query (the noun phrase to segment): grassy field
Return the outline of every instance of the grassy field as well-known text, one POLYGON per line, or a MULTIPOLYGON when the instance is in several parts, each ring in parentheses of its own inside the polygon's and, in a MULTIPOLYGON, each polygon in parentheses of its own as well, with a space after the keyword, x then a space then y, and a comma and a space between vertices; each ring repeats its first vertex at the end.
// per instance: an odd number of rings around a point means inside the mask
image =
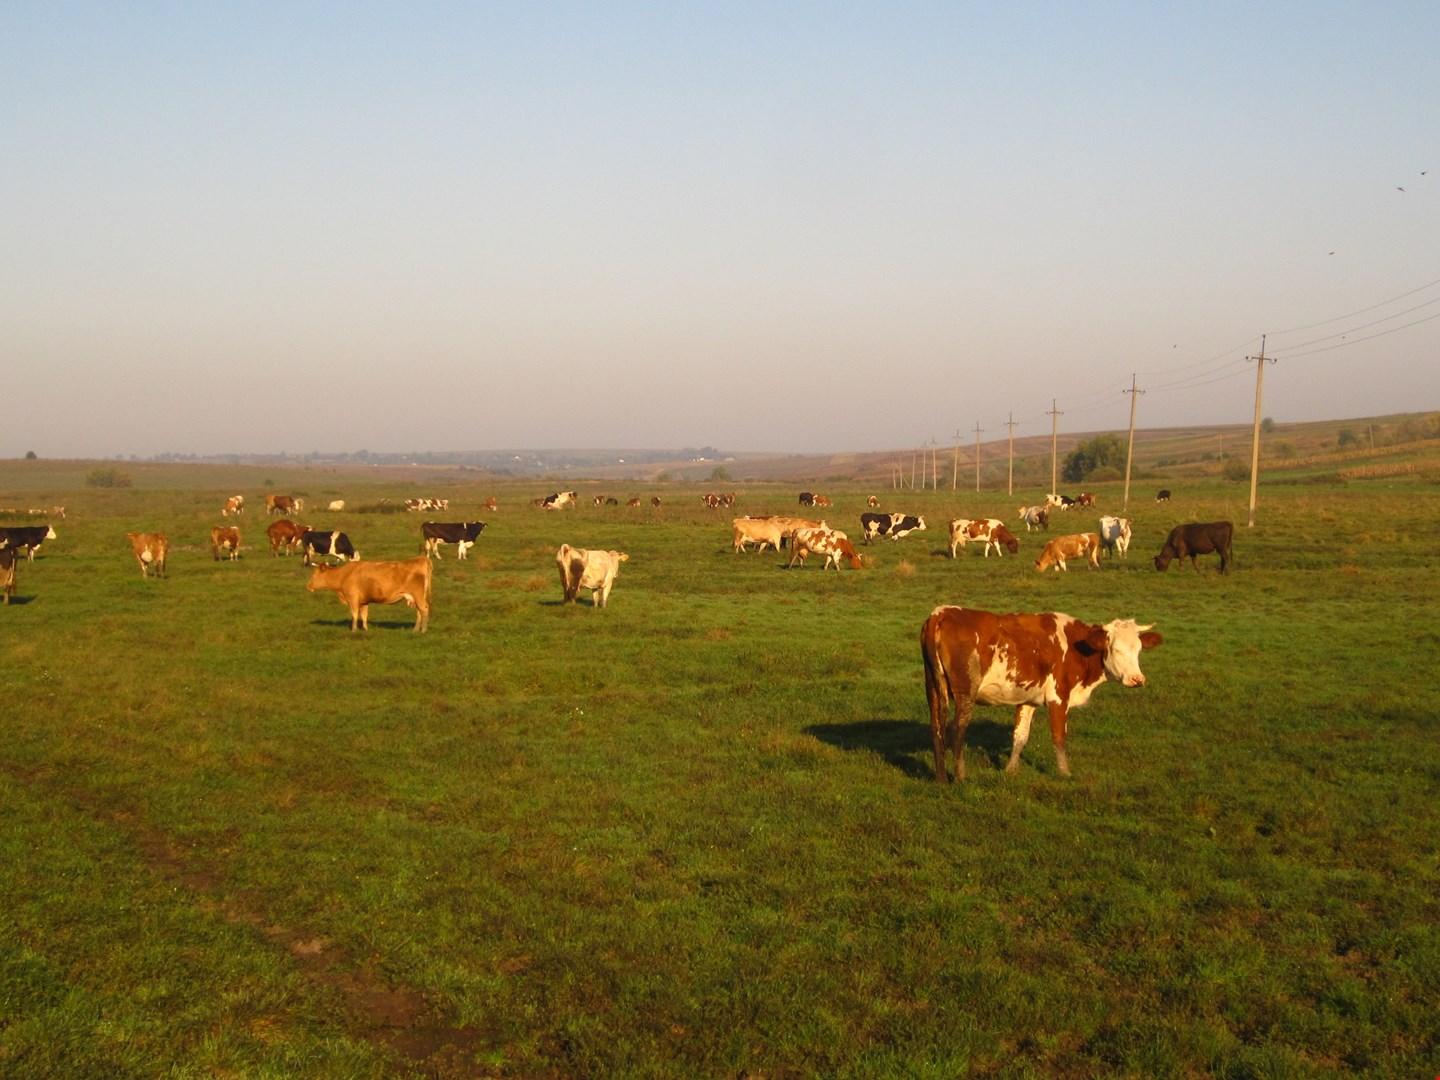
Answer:
MULTIPOLYGON (((1040 542, 1022 531, 1020 558, 944 557, 948 516, 1013 517, 1020 496, 880 491, 884 507, 926 514, 930 531, 875 546, 868 571, 785 570, 774 555, 731 555, 727 517, 699 505, 701 487, 581 489, 663 495, 663 507, 532 511, 543 484, 462 487, 447 477, 409 489, 369 473, 134 466, 135 489, 88 490, 75 463, 0 462, 0 506, 66 504, 57 539, 19 570, 18 603, 0 609, 5 724, 0 750, 0 1075, 20 1077, 741 1076, 1434 1076, 1440 1068, 1440 718, 1427 690, 1440 674, 1435 608, 1440 499, 1421 475, 1263 486, 1260 523, 1243 528, 1245 485, 1187 480, 1168 506, 1138 499, 1130 560, 1041 577, 1030 566, 1040 542), (1009 710, 980 709, 970 731, 968 784, 932 782, 918 627, 937 602, 1155 622, 1166 644, 1144 656, 1147 688, 1103 687, 1071 721, 1072 781, 1060 778, 1041 722, 1016 777, 1002 776, 1009 710), (468 562, 437 565, 430 633, 414 636, 407 608, 373 609, 369 637, 354 635, 334 594, 307 594, 298 558, 272 559, 263 548, 262 480, 320 502, 441 493, 453 499, 447 519, 491 522, 468 562), (608 609, 561 605, 553 550, 562 542, 629 552, 608 609), (1170 524, 1225 517, 1238 523, 1233 573, 1150 566, 1170 524), (223 495, 247 493, 242 561, 212 563, 206 540, 223 495), (173 542, 169 580, 142 581, 123 533, 165 530, 173 542)), ((320 512, 303 517, 348 532, 367 560, 415 555, 421 515, 320 512)), ((794 487, 749 486, 736 512, 795 512, 794 487)), ((857 535, 865 490, 834 490, 829 520, 857 535)), ((1118 506, 1119 485, 1099 486, 1101 510, 1118 506)), ((1067 516, 1056 531, 1094 527, 1093 519, 1067 516)))

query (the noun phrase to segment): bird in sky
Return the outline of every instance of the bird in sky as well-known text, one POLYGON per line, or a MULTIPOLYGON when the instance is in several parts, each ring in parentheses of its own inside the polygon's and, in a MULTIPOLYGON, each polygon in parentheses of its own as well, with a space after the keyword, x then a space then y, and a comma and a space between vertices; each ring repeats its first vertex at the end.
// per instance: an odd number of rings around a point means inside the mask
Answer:
POLYGON ((1327 253, 1332 256, 1335 254, 1335 251, 1332 250, 1327 253))
POLYGON ((1401 192, 1405 192, 1407 190, 1402 186, 1397 186, 1396 190, 1401 192))

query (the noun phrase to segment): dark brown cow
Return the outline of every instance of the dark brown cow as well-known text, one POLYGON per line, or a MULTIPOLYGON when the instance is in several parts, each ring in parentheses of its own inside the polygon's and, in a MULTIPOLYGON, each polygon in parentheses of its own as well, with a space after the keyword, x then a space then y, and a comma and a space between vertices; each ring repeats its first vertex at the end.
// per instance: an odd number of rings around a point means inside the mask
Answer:
POLYGON ((303 499, 297 498, 288 495, 266 494, 266 510, 267 516, 276 514, 297 513, 303 509, 303 499))
POLYGON ((288 556, 293 550, 299 550, 308 527, 285 518, 271 524, 266 531, 273 556, 284 554, 288 556))
POLYGON ((1166 570, 1172 559, 1190 558, 1193 568, 1197 569, 1196 556, 1215 553, 1219 555, 1221 574, 1226 573, 1232 557, 1233 525, 1229 520, 1206 523, 1193 523, 1178 525, 1172 529, 1154 563, 1157 570, 1166 570))
POLYGON ((1095 689, 1109 677, 1130 688, 1146 684, 1139 665, 1141 650, 1162 644, 1161 635, 1131 619, 1117 619, 1103 625, 1088 624, 1061 613, 999 614, 956 606, 937 607, 922 625, 921 642, 931 722, 935 780, 946 782, 947 749, 955 756, 955 780, 964 780, 964 735, 975 704, 1015 707, 1012 749, 1005 771, 1017 772, 1035 708, 1046 706, 1059 773, 1071 775, 1066 746, 1069 710, 1084 706, 1095 689))

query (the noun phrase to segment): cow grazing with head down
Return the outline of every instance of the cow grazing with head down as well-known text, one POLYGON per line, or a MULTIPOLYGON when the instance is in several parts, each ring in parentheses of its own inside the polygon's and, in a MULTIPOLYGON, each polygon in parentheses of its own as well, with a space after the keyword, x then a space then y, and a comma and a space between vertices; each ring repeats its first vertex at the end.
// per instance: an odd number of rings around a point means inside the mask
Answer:
POLYGON ((360 627, 368 631, 368 608, 371 603, 394 604, 402 601, 417 611, 414 632, 423 632, 427 629, 431 606, 432 564, 427 556, 395 561, 352 562, 334 566, 316 565, 307 584, 307 591, 334 590, 349 610, 352 618, 352 633, 360 627))
POLYGON ((440 547, 447 542, 457 544, 457 560, 467 559, 468 548, 475 543, 486 526, 486 522, 470 522, 448 523, 425 522, 422 526, 423 549, 427 555, 440 560, 440 547))
POLYGON ((344 511, 346 505, 345 500, 333 500, 327 505, 327 510, 331 512, 340 512, 344 511))
POLYGON ((156 577, 166 577, 166 559, 168 551, 168 538, 162 533, 132 533, 126 534, 142 573, 142 579, 151 576, 152 571, 156 577))
POLYGON ((860 515, 863 539, 869 544, 876 536, 885 536, 896 542, 913 531, 925 531, 927 527, 923 517, 896 513, 887 514, 866 512, 860 515))
POLYGON ((577 494, 574 490, 549 494, 541 500, 541 508, 547 510, 562 510, 567 507, 575 506, 577 494))
POLYGON ((1037 505, 1035 506, 1021 506, 1016 513, 1025 524, 1027 532, 1038 529, 1048 530, 1049 522, 1049 506, 1037 505))
POLYGON ((1018 552, 1018 540, 1004 525, 1000 519, 954 519, 949 522, 950 557, 955 559, 958 548, 972 542, 981 542, 984 546, 984 554, 987 558, 992 546, 999 557, 1003 557, 1004 550, 1009 550, 1012 555, 1018 552))
POLYGON ((775 519, 769 518, 736 517, 732 521, 732 535, 733 549, 736 554, 747 549, 748 544, 757 544, 757 551, 763 552, 766 546, 772 546, 778 553, 784 536, 784 526, 775 519))
POLYGON ((300 545, 303 552, 303 565, 314 565, 317 556, 327 555, 336 558, 342 563, 348 561, 359 561, 360 557, 349 538, 344 532, 307 530, 302 536, 300 545))
POLYGON ((662 501, 658 495, 651 497, 650 502, 651 506, 656 509, 660 508, 662 504, 662 501))
POLYGON ((482 504, 482 508, 488 511, 494 511, 498 509, 498 501, 496 497, 492 496, 484 500, 482 504))
POLYGON ((1172 529, 1154 563, 1157 570, 1166 570, 1172 559, 1190 558, 1193 568, 1198 569, 1196 556, 1214 553, 1219 555, 1221 574, 1227 573, 1232 556, 1233 526, 1228 520, 1208 523, 1194 523, 1179 525, 1172 529))
POLYGON ((815 507, 828 508, 832 506, 832 500, 827 496, 820 494, 816 494, 813 498, 813 504, 815 507))
POLYGON ((1157 503, 1168 502, 1171 497, 1171 491, 1168 489, 1160 489, 1157 493, 1155 500, 1157 503))
POLYGON ((1054 566, 1058 572, 1063 571, 1068 572, 1067 561, 1076 558, 1087 557, 1090 568, 1098 568, 1101 543, 1099 533, 1081 533, 1054 537, 1046 544, 1035 563, 1036 570, 1042 573, 1054 566))
POLYGON ((630 508, 637 508, 642 506, 642 500, 638 497, 632 497, 627 500, 626 506, 630 508))
POLYGON ((1087 492, 1081 492, 1075 500, 1075 506, 1080 507, 1093 508, 1095 505, 1095 494, 1087 492))
POLYGON ((1062 494, 1050 493, 1046 495, 1046 506, 1065 510, 1070 510, 1075 504, 1075 500, 1068 496, 1062 494))
POLYGON ((235 527, 216 526, 211 529, 210 539, 213 561, 221 561, 222 553, 230 560, 237 560, 239 556, 240 542, 240 530, 235 527))
POLYGON ((281 519, 270 524, 266 530, 273 557, 280 555, 289 555, 292 551, 300 549, 304 536, 309 530, 307 526, 285 519, 281 519))
POLYGON ((0 549, 0 594, 3 594, 3 603, 8 606, 15 591, 18 554, 15 550, 7 547, 0 549))
POLYGON ((592 590, 592 607, 606 607, 621 563, 628 561, 628 554, 611 550, 579 549, 563 543, 557 552, 556 560, 559 571, 565 603, 574 602, 581 587, 592 590))
POLYGON ((303 510, 303 499, 287 495, 269 494, 266 497, 266 510, 267 516, 277 514, 298 513, 303 510))
POLYGON ((965 779, 964 739, 974 704, 1014 707, 1015 728, 1006 773, 1017 772, 1035 708, 1046 706, 1058 770, 1061 775, 1071 775, 1066 746, 1069 711, 1085 705, 1095 689, 1109 677, 1129 688, 1146 685, 1140 666, 1141 650, 1161 645, 1162 636, 1130 619, 1117 619, 1103 625, 1088 624, 1061 613, 1001 614, 957 606, 937 607, 922 625, 921 646, 930 714, 935 780, 947 782, 947 749, 955 761, 954 780, 965 779))
POLYGON ((798 562, 803 567, 809 554, 813 553, 824 557, 823 569, 835 568, 838 573, 842 558, 852 570, 863 569, 864 561, 843 532, 824 527, 796 529, 791 539, 791 558, 787 566, 792 567, 798 562))
POLYGON ((799 505, 806 506, 813 506, 815 498, 814 494, 808 491, 804 491, 799 494, 798 499, 799 505))

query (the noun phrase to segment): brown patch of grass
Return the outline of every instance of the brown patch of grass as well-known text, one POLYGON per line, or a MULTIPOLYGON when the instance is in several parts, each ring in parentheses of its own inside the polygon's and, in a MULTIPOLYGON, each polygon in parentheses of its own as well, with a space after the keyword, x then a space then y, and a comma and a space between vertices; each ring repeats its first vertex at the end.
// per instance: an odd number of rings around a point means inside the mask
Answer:
POLYGON ((908 578, 914 576, 916 569, 913 563, 906 559, 902 559, 895 567, 895 573, 899 576, 908 578))
POLYGON ((732 637, 732 633, 728 629, 721 627, 713 627, 705 631, 703 636, 705 640, 714 641, 719 641, 728 640, 732 637))
POLYGON ((525 579, 521 586, 522 589, 527 592, 534 592, 546 588, 552 584, 550 578, 537 574, 533 574, 525 579))

